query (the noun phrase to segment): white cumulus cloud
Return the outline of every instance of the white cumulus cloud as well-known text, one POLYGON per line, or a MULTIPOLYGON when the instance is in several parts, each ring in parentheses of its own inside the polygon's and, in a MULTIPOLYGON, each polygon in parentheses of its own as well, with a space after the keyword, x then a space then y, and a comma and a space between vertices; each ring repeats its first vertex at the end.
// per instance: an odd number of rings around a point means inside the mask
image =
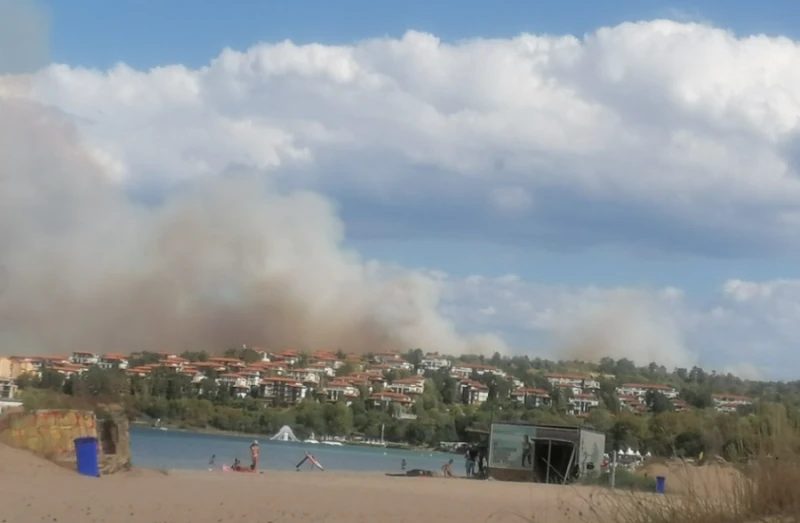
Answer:
POLYGON ((34 98, 64 111, 80 129, 82 140, 114 178, 131 182, 141 178, 164 183, 210 177, 240 167, 263 171, 287 184, 323 190, 351 204, 378 204, 417 212, 393 212, 391 218, 371 217, 376 235, 425 235, 414 227, 421 212, 454 217, 469 207, 473 220, 448 219, 430 227, 432 233, 480 234, 473 221, 485 218, 502 238, 571 244, 642 243, 663 249, 728 255, 752 248, 780 249, 800 231, 800 186, 797 175, 798 148, 793 146, 800 122, 800 46, 787 38, 741 37, 709 25, 658 20, 603 28, 583 38, 524 34, 514 38, 443 42, 434 35, 410 31, 398 39, 380 38, 342 46, 264 42, 245 50, 226 49, 206 66, 195 70, 174 63, 142 72, 121 64, 104 71, 53 65, 35 75, 34 98), (511 216, 490 212, 497 207, 516 210, 511 216), (409 228, 387 222, 411 219, 409 228))

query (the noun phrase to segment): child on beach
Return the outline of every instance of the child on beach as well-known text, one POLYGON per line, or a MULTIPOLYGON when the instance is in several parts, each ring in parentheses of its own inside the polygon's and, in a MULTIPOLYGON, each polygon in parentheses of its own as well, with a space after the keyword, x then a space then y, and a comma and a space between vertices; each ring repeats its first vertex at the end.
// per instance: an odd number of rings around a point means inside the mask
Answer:
POLYGON ((444 476, 445 477, 453 477, 453 472, 452 474, 451 466, 453 462, 453 459, 450 459, 448 462, 443 465, 441 469, 444 476))

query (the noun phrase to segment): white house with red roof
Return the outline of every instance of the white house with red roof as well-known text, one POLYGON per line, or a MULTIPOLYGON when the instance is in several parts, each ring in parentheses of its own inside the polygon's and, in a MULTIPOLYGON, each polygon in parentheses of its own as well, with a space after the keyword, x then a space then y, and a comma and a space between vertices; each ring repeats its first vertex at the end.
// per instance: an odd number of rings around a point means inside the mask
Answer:
POLYGON ((429 353, 420 361, 419 370, 423 373, 427 371, 433 371, 446 370, 452 367, 452 362, 446 357, 436 354, 431 354, 429 353))
POLYGON ((260 388, 260 392, 263 397, 275 400, 284 403, 293 404, 298 402, 305 398, 307 393, 307 388, 300 382, 294 378, 280 376, 282 377, 268 377, 261 380, 260 388))
POLYGON ((568 402, 569 412, 575 416, 587 413, 599 406, 599 400, 594 394, 586 394, 580 393, 571 397, 568 402))
POLYGON ((345 380, 333 380, 326 385, 324 390, 328 401, 336 402, 342 399, 348 400, 350 401, 359 397, 360 394, 358 389, 349 382, 345 380))
POLYGON ((418 377, 398 379, 386 385, 385 389, 389 391, 407 395, 418 395, 423 393, 425 380, 418 377))
POLYGON ((671 399, 678 397, 678 391, 673 387, 667 385, 655 384, 626 383, 616 389, 619 396, 632 396, 642 399, 649 391, 659 392, 668 398, 671 399))
POLYGON ((121 354, 106 354, 98 357, 97 365, 104 370, 110 370, 114 369, 125 370, 128 368, 129 364, 127 357, 121 354))
POLYGON ((384 408, 391 403, 397 403, 404 407, 413 404, 413 399, 406 395, 387 391, 381 391, 370 395, 367 399, 368 403, 375 407, 384 408))
POLYGON ((716 410, 720 412, 729 412, 731 413, 736 412, 739 407, 744 406, 751 405, 755 402, 753 399, 747 396, 724 393, 714 394, 712 396, 716 410))
POLYGON ((70 358, 70 362, 74 364, 80 365, 89 366, 97 364, 99 360, 99 356, 93 352, 85 351, 76 351, 71 354, 70 358))
POLYGON ((291 369, 286 372, 286 375, 306 385, 316 385, 320 383, 320 377, 319 373, 311 369, 301 368, 303 369, 291 369))
POLYGON ((516 389, 511 392, 511 399, 529 407, 537 407, 551 404, 551 398, 549 392, 543 389, 522 387, 516 389))
POLYGON ((464 404, 481 404, 488 400, 489 388, 485 385, 479 382, 469 379, 463 379, 458 385, 460 398, 464 404))

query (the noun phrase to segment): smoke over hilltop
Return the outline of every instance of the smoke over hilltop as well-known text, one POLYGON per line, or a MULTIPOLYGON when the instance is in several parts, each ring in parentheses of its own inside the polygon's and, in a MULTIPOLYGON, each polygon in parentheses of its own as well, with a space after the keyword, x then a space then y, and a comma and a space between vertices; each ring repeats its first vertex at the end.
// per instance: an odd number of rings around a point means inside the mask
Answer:
POLYGON ((278 194, 253 177, 223 178, 187 189, 157 208, 137 204, 95 163, 66 117, 27 98, 25 75, 47 63, 48 18, 31 3, 13 0, 0 5, 0 49, 0 352, 22 354, 56 353, 81 349, 102 351, 220 349, 247 342, 277 348, 367 351, 419 347, 447 352, 506 351, 497 336, 461 337, 437 309, 440 290, 436 281, 421 274, 359 261, 357 254, 342 250, 343 226, 327 199, 311 193, 278 194), (25 31, 2 31, 19 26, 25 31))
POLYGON ((224 178, 187 189, 155 209, 131 202, 80 146, 79 138, 64 117, 6 89, 0 97, 0 261, 3 267, 0 300, 0 341, 4 352, 28 353, 61 352, 70 350, 219 349, 245 342, 275 347, 367 351, 419 347, 454 352, 506 350, 501 340, 492 336, 468 339, 458 336, 452 324, 438 313, 439 288, 435 281, 419 274, 361 262, 356 254, 341 249, 344 230, 329 202, 314 193, 277 194, 250 177, 224 178))
POLYGON ((640 366, 655 362, 669 368, 678 367, 690 367, 697 363, 697 356, 686 348, 680 330, 670 314, 657 305, 652 297, 635 291, 617 292, 601 304, 589 307, 570 317, 570 321, 557 326, 556 330, 559 334, 559 353, 562 358, 598 362, 602 357, 627 358, 640 366))

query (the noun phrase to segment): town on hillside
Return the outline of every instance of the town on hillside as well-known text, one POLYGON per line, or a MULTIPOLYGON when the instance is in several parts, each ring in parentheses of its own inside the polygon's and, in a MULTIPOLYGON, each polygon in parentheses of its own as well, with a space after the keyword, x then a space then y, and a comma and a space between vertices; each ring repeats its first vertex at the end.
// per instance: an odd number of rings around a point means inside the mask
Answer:
MULTIPOLYGON (((290 350, 277 352, 245 346, 227 351, 224 356, 212 356, 202 352, 177 355, 169 352, 120 354, 101 354, 77 351, 68 356, 0 356, 0 401, 13 402, 25 378, 41 378, 44 373, 54 373, 65 379, 84 374, 92 368, 123 372, 132 380, 145 379, 155 372, 170 372, 184 376, 198 396, 223 393, 232 397, 270 400, 278 405, 293 405, 309 397, 348 404, 359 397, 369 406, 388 408, 397 418, 414 419, 413 406, 417 397, 424 393, 427 378, 444 375, 451 383, 452 403, 479 405, 489 400, 502 398, 529 407, 547 407, 559 403, 564 414, 586 419, 595 408, 616 401, 615 409, 639 413, 668 410, 684 411, 698 405, 688 400, 676 384, 665 382, 621 382, 613 372, 615 361, 606 358, 598 365, 570 362, 531 361, 527 357, 501 358, 497 354, 490 360, 467 356, 455 357, 413 350, 406 353, 388 352, 361 355, 327 351, 308 353, 290 350)), ((724 392, 710 392, 706 406, 721 412, 736 412, 754 403, 750 396, 724 392)), ((667 376, 667 370, 652 363, 650 368, 657 375, 667 376)), ((678 375, 702 372, 696 369, 677 369, 678 375)), ((635 368, 630 361, 621 360, 615 364, 635 368)))

